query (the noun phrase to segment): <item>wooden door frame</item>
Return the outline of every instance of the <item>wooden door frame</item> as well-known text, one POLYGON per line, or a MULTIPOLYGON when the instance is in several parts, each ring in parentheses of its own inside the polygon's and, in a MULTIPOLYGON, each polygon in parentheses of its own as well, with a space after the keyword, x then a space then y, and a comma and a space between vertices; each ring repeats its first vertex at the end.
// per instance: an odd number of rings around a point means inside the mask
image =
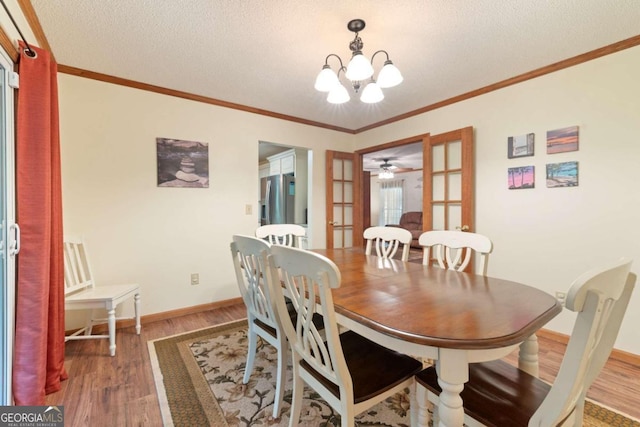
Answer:
MULTIPOLYGON (((354 234, 353 238, 354 246, 364 246, 363 236, 365 220, 364 205, 365 196, 364 192, 366 187, 362 184, 365 178, 365 172, 362 167, 363 161, 363 155, 389 148, 415 143, 422 142, 423 158, 422 168, 423 180, 423 213, 428 212, 423 215, 423 230, 430 230, 432 226, 432 210, 430 204, 433 188, 428 184, 431 180, 431 146, 453 139, 473 142, 473 127, 469 126, 432 136, 430 132, 382 144, 361 149, 355 151, 354 168, 354 234)), ((474 230, 474 220, 473 190, 474 162, 473 155, 469 156, 463 156, 462 168, 470 172, 469 176, 463 176, 463 198, 467 195, 469 202, 462 211, 462 220, 469 225, 469 232, 474 230)))

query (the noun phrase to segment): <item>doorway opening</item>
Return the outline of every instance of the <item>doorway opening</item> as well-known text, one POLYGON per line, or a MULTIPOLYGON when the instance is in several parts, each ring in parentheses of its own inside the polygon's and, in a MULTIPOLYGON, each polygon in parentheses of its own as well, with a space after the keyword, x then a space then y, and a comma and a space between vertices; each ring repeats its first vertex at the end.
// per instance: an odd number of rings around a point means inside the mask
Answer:
MULTIPOLYGON (((364 226, 385 226, 391 224, 399 224, 401 215, 406 212, 422 212, 423 206, 423 162, 422 141, 391 147, 364 154, 362 163, 364 172, 369 172, 369 223, 364 226)), ((363 199, 368 197, 365 193, 363 199)), ((362 205, 366 209, 366 203, 362 205)))
POLYGON ((269 224, 279 224, 288 223, 300 225, 306 229, 305 247, 310 247, 312 239, 310 225, 313 216, 308 207, 312 192, 311 180, 308 178, 312 176, 312 151, 306 148, 286 145, 264 141, 259 141, 259 158, 258 162, 259 174, 258 197, 259 202, 257 220, 257 226, 269 224))

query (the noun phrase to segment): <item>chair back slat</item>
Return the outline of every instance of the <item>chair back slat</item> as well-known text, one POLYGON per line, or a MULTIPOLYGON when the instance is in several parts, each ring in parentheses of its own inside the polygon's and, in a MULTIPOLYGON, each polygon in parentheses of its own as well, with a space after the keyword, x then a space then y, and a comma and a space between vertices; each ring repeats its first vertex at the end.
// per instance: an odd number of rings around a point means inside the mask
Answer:
POLYGON ((408 230, 396 227, 389 227, 375 226, 367 228, 362 235, 366 241, 366 246, 365 251, 367 255, 371 255, 375 246, 376 255, 383 258, 393 258, 397 253, 401 245, 403 249, 402 256, 402 261, 408 261, 410 246, 412 239, 412 235, 408 230))
POLYGON ((272 245, 278 245, 303 248, 303 239, 305 238, 306 234, 304 227, 296 224, 269 224, 257 228, 255 233, 257 238, 263 239, 267 241, 272 245))
POLYGON ((581 419, 587 391, 605 364, 611 352, 616 339, 636 281, 636 275, 630 272, 631 260, 621 259, 597 272, 590 271, 584 274, 575 281, 567 294, 566 307, 578 313, 570 339, 558 374, 550 392, 532 417, 529 425, 554 425, 569 416, 581 419))
POLYGON ((271 252, 266 259, 268 266, 268 280, 275 308, 281 320, 282 326, 294 352, 315 370, 338 386, 342 393, 352 393, 352 380, 346 364, 340 342, 331 289, 340 286, 341 274, 333 262, 324 256, 295 248, 280 246, 271 246, 271 252), (287 310, 284 297, 285 293, 289 296, 297 313, 296 325, 286 316, 287 310), (313 321, 313 316, 316 312, 324 317, 324 340, 313 321))
MULTIPOLYGON (((597 269, 588 271, 573 282, 566 296, 566 309, 576 312, 574 326, 558 374, 551 386, 547 383, 502 360, 469 364, 469 379, 460 395, 465 403, 465 425, 518 426, 575 426, 582 425, 587 392, 609 357, 616 339, 637 279, 636 275, 630 272, 631 263, 630 259, 622 258, 597 269)), ((435 404, 433 396, 444 398, 435 367, 428 367, 416 376, 419 386, 427 389, 428 399, 435 404)))
POLYGON ((419 238, 419 243, 423 248, 423 265, 430 265, 432 262, 431 255, 433 254, 435 262, 441 268, 459 271, 464 271, 469 265, 472 259, 474 253, 478 255, 476 259, 476 273, 482 275, 487 275, 488 255, 492 252, 493 246, 491 240, 487 237, 480 234, 468 232, 445 230, 436 230, 422 233, 419 238))
POLYGON ((74 237, 66 237, 63 245, 64 249, 64 271, 65 295, 71 294, 94 286, 94 282, 87 255, 86 248, 82 239, 74 237))
MULTIPOLYGON (((270 246, 267 242, 251 236, 234 235, 233 240, 230 246, 233 260, 235 273, 240 292, 248 311, 249 316, 259 320, 269 326, 276 328, 277 324, 270 300, 269 290, 265 281, 265 267, 262 252, 269 251, 270 246)), ((249 319, 250 322, 254 319, 249 319)))

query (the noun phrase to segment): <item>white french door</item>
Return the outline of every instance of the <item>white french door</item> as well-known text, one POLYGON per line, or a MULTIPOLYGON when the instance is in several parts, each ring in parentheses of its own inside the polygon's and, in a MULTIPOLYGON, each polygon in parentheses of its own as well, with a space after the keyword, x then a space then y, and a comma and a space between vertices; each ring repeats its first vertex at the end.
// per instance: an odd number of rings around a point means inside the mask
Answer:
POLYGON ((19 249, 19 227, 15 224, 14 175, 14 112, 13 91, 9 81, 15 81, 13 71, 13 63, 0 48, 0 335, 0 402, 0 406, 12 405, 12 394, 11 390, 14 330, 15 276, 15 257, 19 249))

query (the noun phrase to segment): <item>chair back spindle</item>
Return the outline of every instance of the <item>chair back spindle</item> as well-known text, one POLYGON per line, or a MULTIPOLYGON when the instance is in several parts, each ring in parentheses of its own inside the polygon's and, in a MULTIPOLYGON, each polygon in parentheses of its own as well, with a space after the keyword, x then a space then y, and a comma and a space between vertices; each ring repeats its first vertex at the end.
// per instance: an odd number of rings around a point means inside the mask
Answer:
POLYGON ((375 226, 367 228, 362 235, 366 241, 366 246, 365 251, 367 255, 372 255, 374 246, 377 256, 384 258, 393 258, 397 253, 401 245, 402 247, 402 261, 408 261, 411 241, 412 237, 411 232, 403 228, 375 226))
POLYGON ((255 232, 257 238, 263 239, 267 241, 272 245, 279 245, 293 247, 303 248, 303 242, 306 235, 304 227, 296 224, 269 224, 257 228, 255 232))
POLYGON ((423 265, 431 265, 432 259, 432 255, 438 266, 444 269, 463 271, 468 267, 472 259, 474 252, 478 255, 476 262, 476 273, 486 277, 488 264, 488 255, 492 252, 493 246, 491 240, 487 237, 480 234, 468 232, 445 230, 436 230, 422 233, 419 238, 419 243, 423 248, 423 265))

